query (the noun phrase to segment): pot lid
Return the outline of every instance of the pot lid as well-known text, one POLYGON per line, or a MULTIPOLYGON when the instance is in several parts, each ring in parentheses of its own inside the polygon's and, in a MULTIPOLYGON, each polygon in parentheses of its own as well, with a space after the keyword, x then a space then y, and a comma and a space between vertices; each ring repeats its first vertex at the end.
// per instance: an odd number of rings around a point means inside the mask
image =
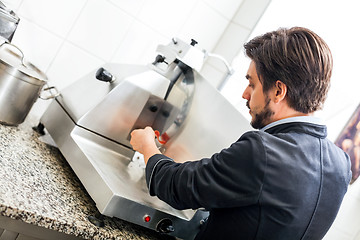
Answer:
POLYGON ((29 62, 24 59, 22 51, 14 45, 6 42, 0 45, 0 62, 8 66, 2 68, 8 73, 16 77, 21 77, 21 78, 25 77, 29 81, 47 81, 47 78, 45 74, 35 66, 29 62), (22 55, 20 55, 12 50, 14 49, 22 55), (11 46, 11 50, 10 47, 8 47, 11 46))

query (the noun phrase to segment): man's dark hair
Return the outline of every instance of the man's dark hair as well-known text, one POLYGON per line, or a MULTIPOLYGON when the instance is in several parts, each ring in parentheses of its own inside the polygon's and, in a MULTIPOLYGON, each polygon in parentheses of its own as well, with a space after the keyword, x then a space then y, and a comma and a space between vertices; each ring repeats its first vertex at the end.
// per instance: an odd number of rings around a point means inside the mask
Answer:
POLYGON ((287 94, 286 98, 289 106, 298 111, 304 113, 310 113, 315 111, 321 109, 326 98, 329 87, 333 64, 331 52, 327 44, 316 34, 308 29, 299 27, 294 27, 289 29, 281 28, 276 31, 269 32, 263 35, 254 38, 244 45, 246 55, 255 62, 257 73, 262 84, 264 93, 274 87, 277 79, 287 85, 287 94))

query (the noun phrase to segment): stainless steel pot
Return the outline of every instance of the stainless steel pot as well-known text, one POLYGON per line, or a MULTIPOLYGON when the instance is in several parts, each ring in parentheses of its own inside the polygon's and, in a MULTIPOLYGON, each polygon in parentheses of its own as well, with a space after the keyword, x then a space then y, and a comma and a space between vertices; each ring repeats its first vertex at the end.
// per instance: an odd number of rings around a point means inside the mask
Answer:
POLYGON ((0 123, 7 125, 17 125, 23 122, 36 100, 37 100, 44 85, 47 81, 47 76, 36 67, 30 63, 24 60, 24 55, 20 49, 14 45, 7 42, 5 42, 0 45, 0 123), (20 55, 12 50, 16 50, 20 55))

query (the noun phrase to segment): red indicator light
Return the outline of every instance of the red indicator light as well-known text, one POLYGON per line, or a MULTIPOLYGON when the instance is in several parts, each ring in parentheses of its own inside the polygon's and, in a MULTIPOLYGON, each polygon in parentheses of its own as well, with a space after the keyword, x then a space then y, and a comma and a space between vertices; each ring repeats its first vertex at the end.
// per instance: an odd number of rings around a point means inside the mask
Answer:
POLYGON ((145 222, 149 222, 151 219, 152 218, 148 215, 145 215, 143 219, 144 219, 145 222))

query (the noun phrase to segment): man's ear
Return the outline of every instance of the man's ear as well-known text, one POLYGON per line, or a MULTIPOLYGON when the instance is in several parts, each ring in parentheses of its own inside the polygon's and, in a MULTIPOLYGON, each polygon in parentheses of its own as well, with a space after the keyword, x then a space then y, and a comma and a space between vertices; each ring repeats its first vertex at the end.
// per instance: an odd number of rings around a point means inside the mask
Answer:
POLYGON ((287 87, 284 83, 279 80, 277 80, 275 84, 275 88, 274 89, 275 93, 274 98, 274 102, 277 103, 285 99, 287 92, 287 87))

